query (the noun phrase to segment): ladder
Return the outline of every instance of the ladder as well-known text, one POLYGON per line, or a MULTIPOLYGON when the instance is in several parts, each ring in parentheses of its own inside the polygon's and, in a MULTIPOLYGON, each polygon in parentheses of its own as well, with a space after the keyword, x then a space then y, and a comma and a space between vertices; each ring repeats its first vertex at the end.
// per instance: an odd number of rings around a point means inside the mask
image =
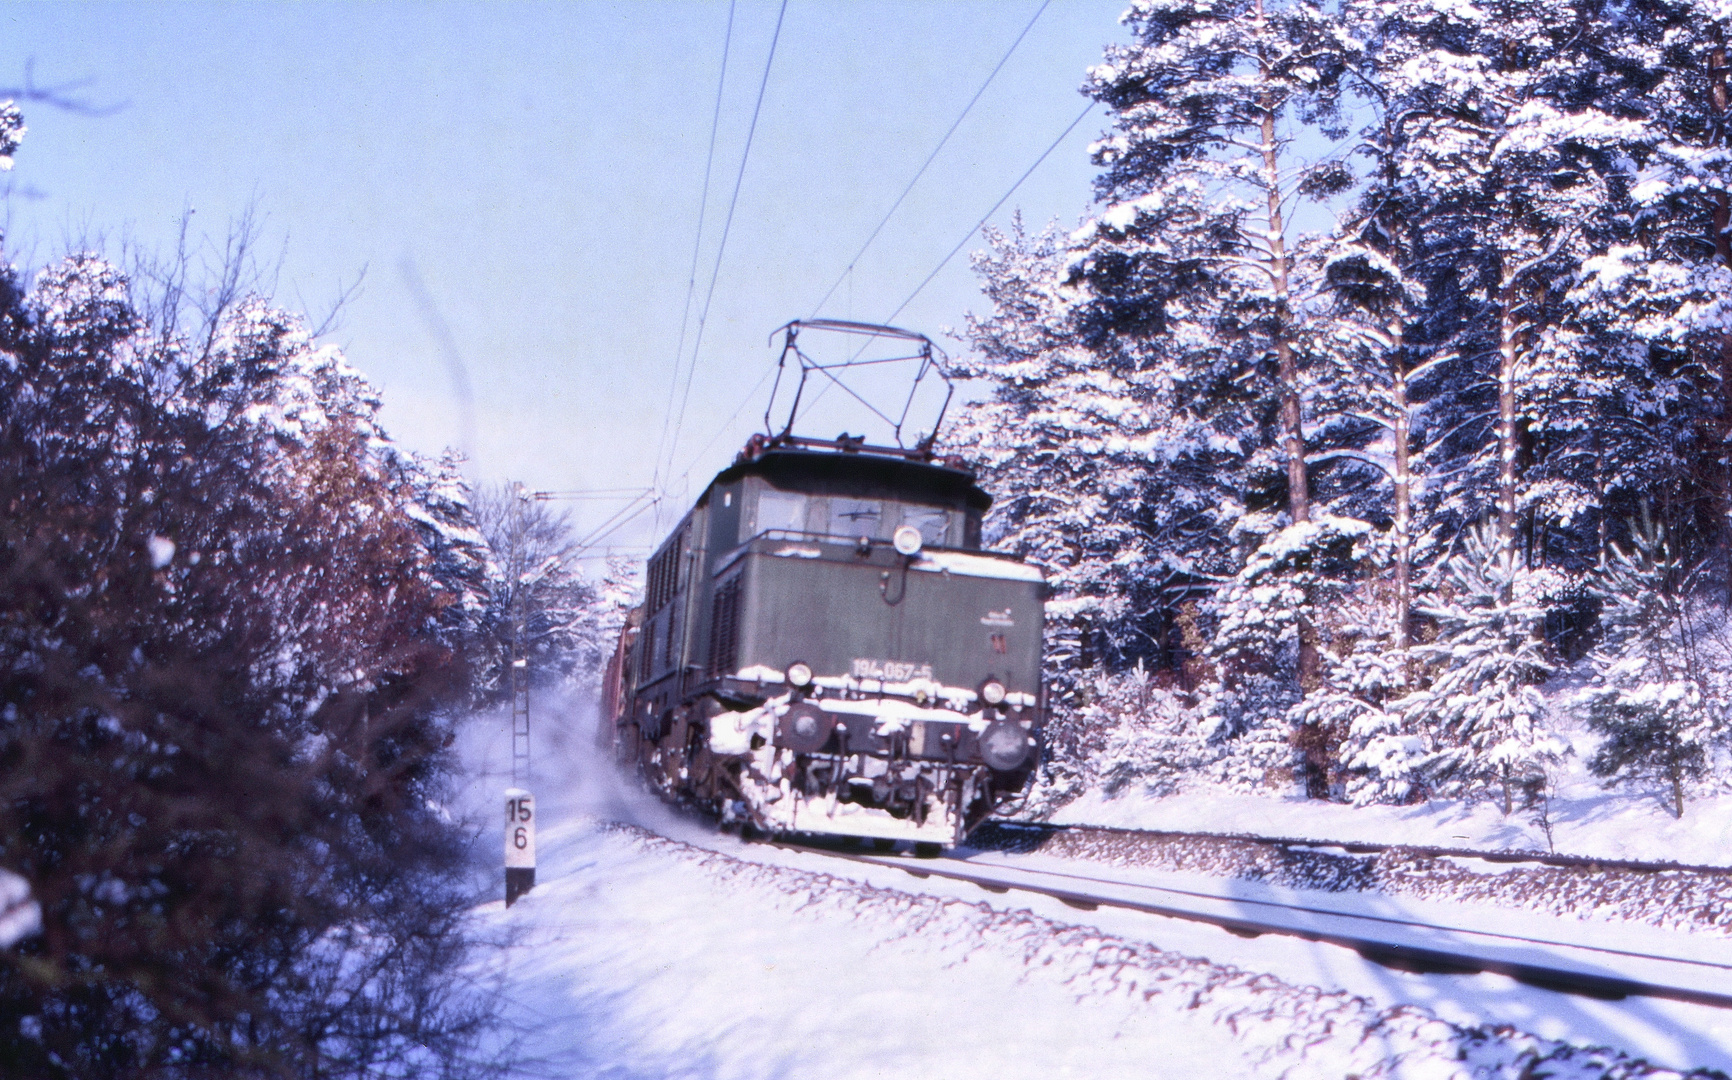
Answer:
POLYGON ((528 661, 524 647, 524 622, 523 601, 520 594, 515 600, 515 613, 510 666, 512 751, 511 766, 513 787, 523 788, 529 785, 531 760, 530 748, 529 687, 528 661))
POLYGON ((518 652, 511 664, 512 712, 511 718, 512 738, 512 757, 511 761, 512 781, 514 787, 527 787, 530 781, 530 733, 527 660, 518 652))

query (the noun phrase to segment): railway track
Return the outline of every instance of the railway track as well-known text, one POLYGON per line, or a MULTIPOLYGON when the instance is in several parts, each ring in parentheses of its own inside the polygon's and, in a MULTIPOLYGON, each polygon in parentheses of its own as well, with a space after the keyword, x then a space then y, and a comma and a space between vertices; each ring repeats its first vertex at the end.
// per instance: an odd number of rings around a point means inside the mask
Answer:
MULTIPOLYGON (((1540 933, 1469 925, 1469 919, 1403 912, 1371 913, 1322 893, 1284 897, 1281 890, 1233 879, 1200 879, 1195 875, 1144 875, 1144 881, 1109 877, 1105 868, 1009 865, 1001 851, 963 849, 937 858, 860 851, 836 844, 798 844, 771 840, 775 846, 903 871, 914 876, 968 882, 993 893, 1021 892, 1048 896, 1079 910, 1116 908, 1213 925, 1243 937, 1279 935, 1343 947, 1381 966, 1409 972, 1439 974, 1497 973, 1536 987, 1612 1000, 1641 995, 1732 1009, 1732 940, 1705 940, 1639 928, 1617 942, 1604 941, 1605 925, 1559 923, 1540 933)), ((1248 842, 1299 847, 1347 847, 1338 843, 1235 837, 1248 842)), ((1671 864, 1624 864, 1624 868, 1692 869, 1671 864)), ((1166 839, 1219 835, 1161 833, 1166 839)), ((1353 845, 1387 851, 1389 846, 1353 845)))
POLYGON ((1020 852, 1048 851, 1082 843, 1245 845, 1287 854, 1339 851, 1351 856, 1398 854, 1408 858, 1478 860, 1495 865, 1530 864, 1597 874, 1610 870, 1637 873, 1684 873, 1732 878, 1732 866, 1623 860, 1516 850, 1497 850, 1264 836, 1249 834, 1151 830, 1085 825, 1066 825, 996 820, 980 825, 969 838, 969 847, 1020 852))

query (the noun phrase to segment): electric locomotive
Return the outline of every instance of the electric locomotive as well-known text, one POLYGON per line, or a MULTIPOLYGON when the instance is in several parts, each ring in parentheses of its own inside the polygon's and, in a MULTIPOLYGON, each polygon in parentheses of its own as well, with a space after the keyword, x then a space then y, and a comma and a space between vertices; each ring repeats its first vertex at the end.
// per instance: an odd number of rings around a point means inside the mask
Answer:
MULTIPOLYGON (((617 756, 664 796, 716 811, 724 822, 773 834, 817 834, 949 846, 1027 784, 1040 756, 1044 706, 1040 666, 1045 583, 1039 569, 1013 556, 980 550, 981 519, 991 500, 964 467, 935 459, 931 435, 912 446, 869 446, 863 436, 821 440, 792 435, 795 406, 781 434, 754 436, 732 465, 720 472, 648 561, 644 603, 630 615, 611 666, 606 704, 617 756)), ((911 332, 860 323, 789 323, 784 364, 802 327, 915 341, 930 362, 932 342, 911 332)))

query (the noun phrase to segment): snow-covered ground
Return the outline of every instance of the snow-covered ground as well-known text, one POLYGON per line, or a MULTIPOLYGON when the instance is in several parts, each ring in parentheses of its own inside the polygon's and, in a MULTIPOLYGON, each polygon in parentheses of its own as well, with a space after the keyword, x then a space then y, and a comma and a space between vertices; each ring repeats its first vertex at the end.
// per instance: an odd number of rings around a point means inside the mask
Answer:
MULTIPOLYGON (((979 946, 991 917, 979 908, 920 904, 907 894, 875 894, 832 879, 794 877, 683 847, 651 843, 580 820, 564 823, 549 835, 548 880, 507 914, 499 904, 488 916, 518 935, 520 944, 500 957, 501 972, 521 1018, 542 1026, 530 1032, 524 1049, 552 1075, 618 1078, 868 1076, 1036 1077, 1144 1074, 1158 1050, 1164 1076, 1244 1075, 1250 1071, 1243 1049, 1221 1058, 1221 1041, 1203 1038, 1213 1018, 1144 1008, 1138 997, 1092 995, 1063 974, 1031 967, 1016 949, 979 946), (1161 1046, 1188 1027, 1188 1037, 1161 1046)), ((1052 943, 1029 937, 1038 961, 1052 962, 1052 943)))
MULTIPOLYGON (((1489 801, 1434 800, 1417 806, 1355 806, 1307 799, 1299 795, 1241 794, 1203 786, 1165 797, 1145 796, 1134 784, 1112 796, 1096 788, 1056 810, 1052 822, 1163 830, 1217 832, 1427 846, 1548 851, 1548 841, 1534 808, 1517 808, 1507 818, 1489 801)), ((1609 790, 1587 773, 1584 765, 1597 739, 1583 730, 1565 730, 1574 752, 1565 758, 1549 808, 1555 852, 1609 859, 1667 861, 1706 865, 1732 865, 1732 794, 1705 794, 1686 800, 1683 818, 1674 818, 1658 792, 1630 786, 1609 790)))
MULTIPOLYGON (((1185 1076, 1642 1076, 1646 1069, 1614 1065, 1620 1052, 1676 1068, 1732 1068, 1732 1012, 1643 999, 1607 1003, 1533 989, 1499 976, 1424 976, 1392 972, 1333 946, 1270 937, 1247 941, 1209 927, 1109 909, 1085 913, 1027 894, 988 895, 970 886, 748 844, 673 816, 586 761, 588 739, 575 735, 553 750, 561 724, 549 721, 535 785, 542 808, 538 886, 509 912, 497 900, 476 912, 489 934, 512 943, 481 961, 522 1035, 523 1075, 620 1078, 1185 1076), (661 835, 604 824, 635 821, 661 835), (1569 1045, 1615 1047, 1604 1055, 1571 1049, 1569 1045), (1520 1072, 1542 1058, 1549 1073, 1520 1072)), ((479 779, 469 798, 490 810, 502 757, 485 721, 468 749, 479 779)), ((1279 831, 1249 818, 1190 827, 1279 831)), ((502 842, 496 823, 479 842, 484 856, 502 842)))
MULTIPOLYGON (((1201 789, 1163 797, 1142 797, 1128 791, 1113 798, 1095 790, 1060 808, 1051 818, 1053 822, 1178 831, 1197 831, 1462 848, 1548 850, 1545 835, 1528 812, 1517 810, 1506 819, 1494 803, 1440 800, 1409 807, 1381 806, 1356 807, 1292 796, 1241 794, 1214 789, 1201 789)), ((1677 819, 1651 799, 1583 784, 1569 786, 1551 805, 1555 852, 1609 859, 1652 860, 1711 865, 1732 865, 1732 798, 1721 796, 1687 801, 1683 818, 1677 819)))

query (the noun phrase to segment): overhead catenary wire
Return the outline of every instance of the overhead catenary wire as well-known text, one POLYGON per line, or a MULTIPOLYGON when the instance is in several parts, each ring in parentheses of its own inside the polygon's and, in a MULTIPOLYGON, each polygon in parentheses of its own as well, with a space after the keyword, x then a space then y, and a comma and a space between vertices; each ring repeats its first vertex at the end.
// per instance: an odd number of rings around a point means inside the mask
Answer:
POLYGON ((630 488, 587 489, 564 491, 546 491, 538 490, 530 493, 529 497, 536 501, 619 501, 620 499, 653 493, 653 488, 634 487, 630 488))
MULTIPOLYGON (((903 301, 881 322, 888 326, 908 306, 992 217, 1093 109, 1096 103, 1092 99, 979 220, 961 238, 903 301)), ((832 382, 823 386, 810 403, 814 406, 833 385, 842 385, 832 377, 832 382)), ((850 361, 857 361, 868 346, 869 342, 855 351, 850 361)))
POLYGON ((670 382, 667 406, 664 411, 662 429, 658 441, 651 486, 659 484, 663 450, 666 446, 675 396, 679 386, 679 376, 696 284, 696 275, 700 256, 710 183, 731 45, 736 3, 731 0, 730 4, 715 98, 697 221, 688 276, 688 285, 670 382))
POLYGON ((689 476, 691 470, 703 456, 728 430, 748 405, 755 399, 757 394, 775 373, 777 367, 776 363, 771 363, 753 386, 743 397, 731 414, 718 428, 705 444, 692 454, 690 462, 678 478, 682 480, 689 476))
POLYGON ((787 0, 782 0, 760 82, 747 134, 704 301, 699 317, 690 361, 687 366, 685 385, 668 449, 667 460, 670 471, 676 455, 686 410, 710 310, 753 143, 787 8, 787 0))
POLYGON ((1052 0, 1043 0, 1039 7, 948 129, 848 263, 846 267, 811 311, 815 318, 823 306, 852 272, 857 264, 898 209, 1017 49, 1052 0))
POLYGON ((881 323, 890 324, 907 307, 991 218, 1049 156, 1071 133, 1093 109, 1096 103, 1092 100, 1085 107, 978 221, 971 227, 909 295, 881 323))
MULTIPOLYGON (((976 223, 959 240, 917 286, 882 323, 890 324, 936 277, 953 258, 1081 123, 1093 109, 1096 102, 1090 101, 976 223)), ((681 481, 686 480, 703 455, 731 426, 752 398, 775 371, 776 365, 772 364, 715 434, 694 454, 676 478, 681 481)), ((833 385, 827 383, 818 393, 819 398, 833 385)))
POLYGON ((595 545, 647 511, 659 505, 662 500, 647 491, 632 500, 588 534, 578 540, 574 548, 579 551, 586 550, 595 545))

